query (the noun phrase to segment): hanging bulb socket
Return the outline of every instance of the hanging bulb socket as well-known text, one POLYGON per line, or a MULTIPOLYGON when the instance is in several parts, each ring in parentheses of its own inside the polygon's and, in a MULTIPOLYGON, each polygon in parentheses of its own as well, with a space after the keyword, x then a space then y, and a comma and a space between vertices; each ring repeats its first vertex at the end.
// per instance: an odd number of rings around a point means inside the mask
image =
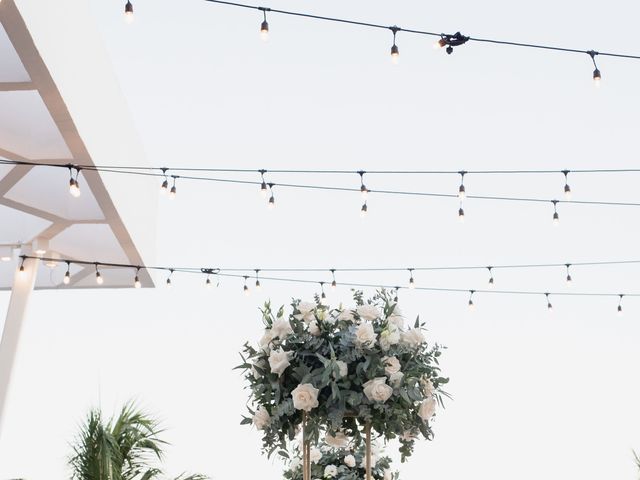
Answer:
POLYGON ((266 12, 271 9, 269 9, 264 7, 259 7, 257 8, 263 12, 263 20, 260 27, 260 36, 263 41, 267 41, 269 36, 269 25, 267 21, 266 12))
POLYGON ((259 279, 259 274, 260 270, 256 268, 255 273, 256 278, 255 285, 256 289, 259 290, 261 289, 261 283, 259 279))
POLYGON ((267 183, 265 182, 264 175, 267 171, 263 169, 264 170, 259 170, 259 172, 261 176, 261 181, 260 192, 262 196, 266 198, 268 189, 267 183))
POLYGON ((163 194, 167 194, 169 189, 168 183, 168 178, 166 174, 166 173, 168 169, 166 168, 161 168, 164 179, 161 185, 161 193, 163 194))
POLYGON ((166 286, 170 288, 171 286, 172 288, 172 280, 171 278, 173 274, 174 270, 175 269, 170 269, 169 272, 169 274, 166 280, 166 286))
POLYGON ((553 309, 553 307, 550 301, 549 297, 549 293, 545 293, 546 298, 547 302, 547 308, 550 313, 553 309))
POLYGON ((564 190, 565 198, 568 200, 572 199, 571 198, 571 193, 572 195, 571 189, 568 183, 568 174, 571 172, 568 170, 563 170, 562 173, 564 174, 565 180, 564 190))
POLYGON ((489 278, 488 282, 489 288, 493 288, 494 286, 494 278, 492 272, 493 267, 489 266, 487 268, 489 272, 489 278))
POLYGON ((592 61, 594 67, 593 76, 594 85, 599 88, 601 81, 601 73, 597 65, 595 58, 599 53, 599 52, 592 50, 588 51, 587 52, 587 53, 590 57, 592 61))
POLYGON ((70 262, 68 261, 66 261, 67 267, 67 269, 64 275, 63 280, 63 284, 67 285, 69 284, 71 279, 70 268, 70 262))
POLYGON ((138 267, 136 271, 136 274, 134 280, 134 287, 137 289, 141 288, 141 282, 139 278, 140 267, 138 267))
POLYGON ((367 215, 368 211, 368 209, 367 202, 365 201, 362 206, 361 209, 361 216, 364 217, 367 215))
POLYGON ((552 202, 554 209, 553 218, 553 222, 556 227, 559 223, 559 215, 557 211, 557 206, 558 200, 553 200, 552 202))
POLYGON ((326 295, 324 289, 324 282, 320 282, 321 292, 321 299, 324 300, 326 299, 326 295))
POLYGON ((332 278, 331 287, 334 291, 335 290, 337 286, 337 284, 335 276, 335 269, 331 269, 332 278))
POLYGON ((249 288, 247 284, 248 276, 244 276, 244 282, 243 291, 246 296, 247 296, 251 293, 250 292, 249 288))
POLYGON ((617 310, 618 316, 622 316, 623 314, 622 304, 623 296, 625 295, 621 294, 619 296, 619 303, 617 307, 617 310))
POLYGON ((460 222, 464 222, 465 216, 464 208, 460 207, 458 213, 458 217, 460 222))
POLYGON ((66 165, 69 169, 70 174, 69 187, 69 191, 72 196, 76 198, 80 197, 81 193, 78 179, 80 168, 78 167, 74 167, 71 165, 66 165), (72 168, 76 170, 75 177, 74 177, 72 168))
POLYGON ((268 201, 268 208, 272 209, 275 208, 275 200, 273 192, 273 186, 276 184, 270 183, 268 185, 271 195, 268 201))
POLYGON ((174 175, 172 175, 173 182, 169 194, 169 198, 171 199, 175 199, 177 193, 176 182, 176 178, 178 178, 174 175))
POLYGON ((96 272, 96 282, 98 285, 102 285, 104 281, 103 277, 102 277, 98 267, 100 266, 96 262, 95 266, 96 272))
POLYGON ((571 286, 572 282, 572 278, 570 272, 570 270, 571 264, 566 264, 566 272, 567 270, 566 280, 567 286, 571 286))
POLYGON ((361 171, 356 172, 358 173, 360 177, 361 183, 360 191, 363 198, 364 199, 366 199, 368 195, 369 191, 365 185, 364 182, 363 177, 366 172, 361 170, 361 171))
POLYGON ((397 32, 401 30, 399 27, 395 26, 391 27, 389 27, 393 34, 393 44, 391 48, 391 55, 392 61, 395 65, 396 64, 398 63, 399 55, 399 49, 397 45, 396 44, 396 36, 397 32))
POLYGON ((461 183, 459 187, 458 193, 458 197, 460 200, 464 200, 466 196, 466 192, 464 184, 464 177, 467 172, 465 171, 460 171, 459 173, 461 177, 461 183))
POLYGON ((470 290, 470 294, 468 302, 468 307, 470 311, 474 311, 475 309, 475 305, 473 301, 473 296, 475 292, 475 290, 470 290))
POLYGON ((124 13, 125 15, 125 19, 128 23, 132 23, 134 16, 133 18, 134 10, 133 5, 130 0, 128 0, 125 5, 125 9, 124 13))
POLYGON ((410 272, 409 287, 410 289, 414 289, 415 287, 415 281, 413 275, 414 268, 411 268, 407 270, 410 272))

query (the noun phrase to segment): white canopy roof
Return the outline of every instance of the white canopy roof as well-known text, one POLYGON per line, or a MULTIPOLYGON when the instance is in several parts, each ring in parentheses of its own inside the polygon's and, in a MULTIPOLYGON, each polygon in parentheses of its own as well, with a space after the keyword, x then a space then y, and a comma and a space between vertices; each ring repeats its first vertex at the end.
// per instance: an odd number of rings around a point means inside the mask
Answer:
MULTIPOLYGON (((40 0, 0 0, 0 159, 58 164, 103 165, 120 166, 145 164, 143 152, 107 56, 85 2, 70 0, 47 2, 40 0)), ((69 172, 61 168, 0 165, 0 256, 5 256, 9 245, 22 246, 22 252, 29 253, 32 241, 43 241, 48 256, 103 262, 141 265, 153 259, 157 192, 156 182, 145 178, 81 171, 79 178, 82 196, 75 198, 68 193, 69 172)), ((96 286, 93 266, 72 266, 72 279, 69 285, 61 285, 67 265, 47 266, 43 263, 37 276, 36 288, 79 288, 96 286)), ((101 268, 105 287, 132 287, 132 271, 101 268)), ((11 288, 19 252, 14 251, 12 261, 0 261, 0 289, 11 288)), ((139 275, 144 286, 152 286, 152 280, 145 270, 139 275)))

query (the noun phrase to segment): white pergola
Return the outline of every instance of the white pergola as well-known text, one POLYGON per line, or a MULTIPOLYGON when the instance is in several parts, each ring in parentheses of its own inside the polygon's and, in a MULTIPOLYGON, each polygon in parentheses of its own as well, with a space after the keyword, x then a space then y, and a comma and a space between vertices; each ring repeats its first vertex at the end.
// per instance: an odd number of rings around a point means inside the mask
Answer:
MULTIPOLYGON (((109 165, 114 166, 145 165, 144 155, 125 103, 86 2, 74 0, 0 0, 0 159, 51 164, 109 165)), ((48 257, 140 265, 151 263, 154 252, 157 184, 153 180, 86 171, 80 172, 81 197, 75 198, 69 194, 69 171, 60 168, 0 165, 0 289, 11 289, 11 297, 0 343, 0 433, 15 359, 30 294, 35 289, 95 288, 95 266, 72 266, 69 285, 62 284, 67 265, 59 262, 27 260, 23 274, 17 273, 21 255, 34 255, 38 250, 48 257)), ((132 287, 132 271, 105 267, 100 270, 105 281, 101 288, 132 287)), ((154 286, 151 278, 144 269, 139 275, 143 286, 154 286)))

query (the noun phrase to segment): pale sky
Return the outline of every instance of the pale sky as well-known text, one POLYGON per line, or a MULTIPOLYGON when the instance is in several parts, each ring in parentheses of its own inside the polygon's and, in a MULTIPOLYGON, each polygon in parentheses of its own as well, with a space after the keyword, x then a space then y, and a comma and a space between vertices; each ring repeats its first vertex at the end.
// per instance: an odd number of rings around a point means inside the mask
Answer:
MULTIPOLYGON (((256 168, 428 169, 637 168, 640 61, 599 58, 603 87, 594 89, 590 57, 477 44, 460 47, 450 56, 432 49, 433 40, 399 33, 400 64, 390 64, 391 33, 273 15, 269 42, 259 41, 260 13, 199 1, 135 0, 136 18, 132 26, 123 23, 121 2, 90 1, 151 165, 256 168)), ((244 297, 241 281, 226 279, 217 290, 205 290, 203 278, 175 276, 173 289, 146 290, 46 291, 34 293, 19 352, 0 448, 0 478, 68 479, 65 459, 77 426, 91 406, 101 404, 108 414, 132 397, 164 420, 170 446, 166 464, 169 473, 202 472, 217 478, 281 479, 281 465, 260 456, 260 434, 239 424, 247 393, 235 367, 243 342, 260 338, 259 304, 268 298, 279 305, 296 296, 311 300, 315 287, 263 281, 262 293, 244 297)), ((467 295, 402 291, 401 307, 410 319, 419 314, 428 322, 429 340, 449 346, 441 363, 454 398, 437 417, 434 442, 421 442, 408 464, 400 466, 402 479, 636 479, 631 449, 640 450, 640 348, 640 300, 625 299, 623 318, 616 316, 617 298, 553 298, 554 312, 549 316, 544 297, 476 296, 476 312, 467 311, 467 295)), ((277 209, 269 211, 255 188, 180 182, 177 200, 160 199, 156 264, 260 268, 275 267, 347 267, 533 263, 639 259, 638 208, 561 206, 561 226, 553 228, 551 206, 466 201, 466 223, 457 222, 458 201, 370 196, 368 218, 360 219, 360 194, 276 190, 277 209)), ((401 26, 579 48, 640 54, 636 34, 640 7, 621 1, 456 2, 274 1, 268 6, 401 26)), ((563 177, 467 177, 468 194, 562 197, 563 177)), ((570 177, 575 200, 638 201, 638 174, 570 177)), ((640 292, 638 266, 573 269, 575 291, 640 292)), ((564 269, 495 271, 497 289, 564 291, 564 269)), ((415 273, 417 285, 473 289, 485 288, 487 271, 415 273)), ((369 187, 456 192, 458 177, 370 178, 369 187)), ((406 285, 407 274, 341 274, 339 280, 406 285)), ((343 287, 329 297, 333 305, 349 299, 349 290, 343 287)), ((323 179, 358 187, 355 177, 323 179)), ((9 293, 1 293, 0 312, 8 305, 9 293)), ((275 182, 296 179, 280 175, 275 182)))

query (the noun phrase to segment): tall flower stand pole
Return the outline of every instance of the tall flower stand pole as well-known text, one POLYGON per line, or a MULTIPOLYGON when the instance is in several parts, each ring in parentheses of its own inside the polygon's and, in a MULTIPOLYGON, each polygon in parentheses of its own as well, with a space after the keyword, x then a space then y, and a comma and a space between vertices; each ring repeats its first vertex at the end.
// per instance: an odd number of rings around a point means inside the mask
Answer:
POLYGON ((305 411, 303 414, 302 428, 303 432, 303 443, 302 447, 303 455, 303 480, 311 480, 311 472, 310 449, 310 442, 307 438, 307 425, 308 413, 305 411))
POLYGON ((365 463, 366 473, 366 480, 372 480, 371 449, 371 424, 368 422, 365 427, 366 443, 366 459, 365 463))

